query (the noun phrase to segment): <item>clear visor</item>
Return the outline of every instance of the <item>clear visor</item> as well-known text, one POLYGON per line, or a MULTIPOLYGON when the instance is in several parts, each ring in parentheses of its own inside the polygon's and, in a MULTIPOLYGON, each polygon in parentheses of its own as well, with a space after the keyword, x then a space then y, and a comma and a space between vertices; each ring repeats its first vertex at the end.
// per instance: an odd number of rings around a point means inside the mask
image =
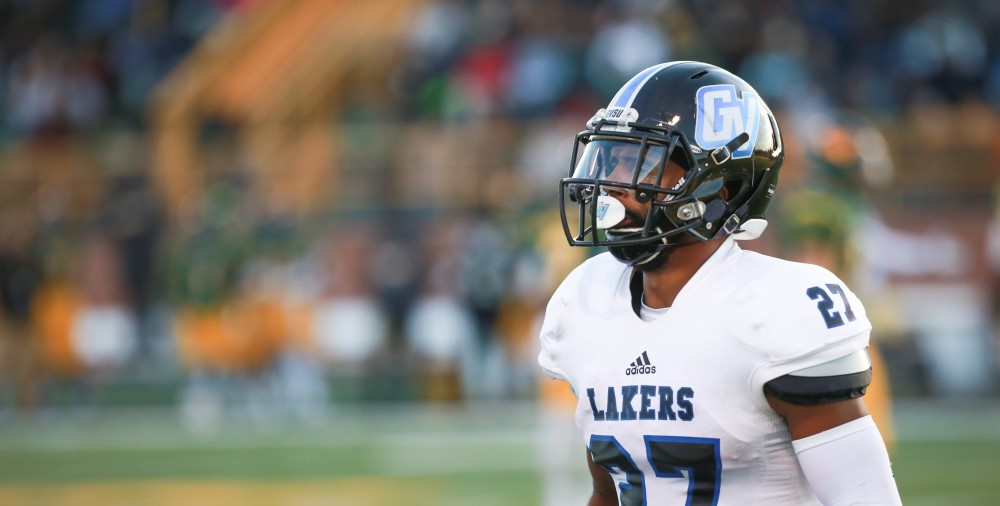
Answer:
POLYGON ((578 161, 572 177, 582 179, 593 179, 627 184, 640 183, 660 186, 663 161, 667 148, 658 144, 647 144, 643 147, 640 143, 621 140, 595 139, 586 144, 582 155, 578 161), (637 169, 638 177, 634 178, 637 169))

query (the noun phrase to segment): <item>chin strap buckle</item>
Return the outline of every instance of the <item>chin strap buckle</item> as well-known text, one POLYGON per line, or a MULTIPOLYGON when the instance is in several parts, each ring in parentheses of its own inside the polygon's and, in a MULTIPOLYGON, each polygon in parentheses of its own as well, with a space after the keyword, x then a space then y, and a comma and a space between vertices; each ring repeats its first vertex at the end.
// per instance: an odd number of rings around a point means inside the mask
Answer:
POLYGON ((715 165, 720 165, 728 161, 732 158, 732 152, 744 144, 749 140, 749 133, 743 132, 726 144, 712 151, 710 157, 715 165))
POLYGON ((712 160, 715 165, 720 165, 728 161, 731 157, 731 152, 727 146, 723 146, 716 149, 711 152, 710 156, 712 160))
POLYGON ((727 236, 731 234, 736 231, 739 227, 741 222, 740 218, 736 214, 732 214, 725 222, 722 226, 721 232, 722 236, 727 236))

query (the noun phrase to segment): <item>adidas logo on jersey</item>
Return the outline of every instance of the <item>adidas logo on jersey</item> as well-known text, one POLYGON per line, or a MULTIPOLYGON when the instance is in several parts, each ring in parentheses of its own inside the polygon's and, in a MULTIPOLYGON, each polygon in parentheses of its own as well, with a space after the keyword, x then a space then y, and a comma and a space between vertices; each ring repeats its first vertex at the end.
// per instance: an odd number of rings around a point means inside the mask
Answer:
POLYGON ((656 372, 656 367, 651 364, 646 351, 644 351, 639 357, 626 368, 625 375, 652 374, 656 372))

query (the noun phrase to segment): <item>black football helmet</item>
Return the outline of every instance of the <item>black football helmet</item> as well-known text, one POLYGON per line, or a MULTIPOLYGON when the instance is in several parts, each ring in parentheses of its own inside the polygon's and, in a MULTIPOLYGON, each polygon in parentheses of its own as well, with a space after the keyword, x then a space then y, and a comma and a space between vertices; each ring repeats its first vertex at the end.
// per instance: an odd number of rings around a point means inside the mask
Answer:
POLYGON ((571 246, 606 246, 617 259, 641 269, 661 264, 668 250, 681 242, 681 234, 703 241, 732 234, 738 239, 757 238, 767 225, 764 215, 773 195, 784 156, 779 128, 771 111, 751 86, 726 70, 705 63, 681 61, 664 63, 644 70, 625 83, 605 109, 600 109, 575 140, 570 176, 560 181, 560 205, 564 229, 571 246), (615 227, 625 219, 625 208, 613 195, 628 190, 637 201, 651 204, 645 217, 633 217, 623 227, 615 227), (666 178, 669 166, 674 172, 666 178))

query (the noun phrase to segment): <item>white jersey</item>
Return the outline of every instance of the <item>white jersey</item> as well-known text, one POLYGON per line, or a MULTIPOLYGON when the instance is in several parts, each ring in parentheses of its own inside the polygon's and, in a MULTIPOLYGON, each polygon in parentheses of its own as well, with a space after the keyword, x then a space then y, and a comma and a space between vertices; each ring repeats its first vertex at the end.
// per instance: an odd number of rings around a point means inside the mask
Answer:
POLYGON ((835 275, 817 266, 790 262, 743 250, 730 237, 682 289, 668 312, 652 322, 642 321, 633 310, 629 285, 633 271, 607 253, 593 257, 573 271, 557 290, 547 308, 541 334, 540 366, 551 376, 569 382, 577 397, 576 422, 597 462, 612 470, 622 505, 792 505, 819 504, 798 466, 785 422, 766 402, 762 386, 771 379, 855 353, 867 346, 871 327, 860 300, 835 275))

